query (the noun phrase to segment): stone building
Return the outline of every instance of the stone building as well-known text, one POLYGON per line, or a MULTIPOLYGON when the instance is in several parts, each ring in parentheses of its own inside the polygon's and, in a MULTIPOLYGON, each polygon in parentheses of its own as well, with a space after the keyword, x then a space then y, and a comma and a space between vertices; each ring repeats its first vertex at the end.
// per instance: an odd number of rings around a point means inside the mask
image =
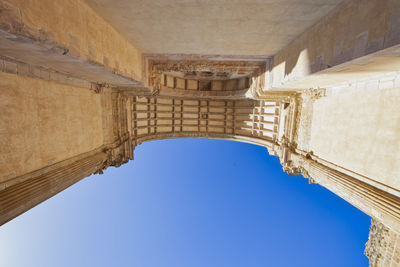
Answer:
POLYGON ((194 137, 236 140, 265 146, 271 155, 278 156, 285 171, 293 175, 301 175, 327 188, 373 218, 369 241, 365 252, 372 266, 400 266, 400 0, 247 0, 235 1, 154 0, 0 0, 0 224, 3 224, 91 174, 98 173, 111 166, 117 167, 133 159, 134 148, 143 142, 156 139, 194 137))

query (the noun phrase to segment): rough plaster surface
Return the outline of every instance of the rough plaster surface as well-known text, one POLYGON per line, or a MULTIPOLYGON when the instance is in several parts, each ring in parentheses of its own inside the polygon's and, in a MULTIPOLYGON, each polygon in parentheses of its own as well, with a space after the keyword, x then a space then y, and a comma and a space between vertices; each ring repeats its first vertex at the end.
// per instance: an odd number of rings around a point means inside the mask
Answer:
POLYGON ((0 73, 0 170, 0 182, 29 172, 88 151, 95 149, 103 144, 100 95, 93 93, 87 89, 62 85, 37 79, 27 78, 11 74, 0 73))
POLYGON ((362 81, 331 89, 331 95, 317 100, 314 105, 314 110, 319 111, 313 113, 310 149, 318 156, 333 163, 368 177, 393 188, 400 189, 400 114, 399 110, 400 96, 400 86, 396 85, 400 77, 396 75, 374 80, 362 81))
POLYGON ((191 0, 173 0, 169 1, 159 0, 152 1, 142 0, 85 0, 100 14, 125 36, 139 47, 143 52, 152 53, 220 54, 227 55, 273 55, 328 13, 343 0, 236 0, 232 1, 224 0, 207 0, 203 1, 191 0))

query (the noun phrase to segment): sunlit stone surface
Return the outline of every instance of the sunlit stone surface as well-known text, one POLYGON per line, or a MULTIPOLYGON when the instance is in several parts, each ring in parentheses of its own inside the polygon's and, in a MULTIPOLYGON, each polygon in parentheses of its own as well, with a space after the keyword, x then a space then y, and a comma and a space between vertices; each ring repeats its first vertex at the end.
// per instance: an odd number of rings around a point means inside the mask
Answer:
POLYGON ((370 259, 370 266, 400 266, 400 82, 400 2, 396 0, 329 0, 202 1, 80 0, 0 0, 0 225, 5 223, 91 174, 98 173, 111 166, 117 167, 133 159, 134 148, 143 142, 157 139, 194 137, 236 140, 265 146, 271 155, 278 156, 285 171, 293 175, 303 175, 312 183, 319 183, 372 217, 370 238, 365 253, 370 259))

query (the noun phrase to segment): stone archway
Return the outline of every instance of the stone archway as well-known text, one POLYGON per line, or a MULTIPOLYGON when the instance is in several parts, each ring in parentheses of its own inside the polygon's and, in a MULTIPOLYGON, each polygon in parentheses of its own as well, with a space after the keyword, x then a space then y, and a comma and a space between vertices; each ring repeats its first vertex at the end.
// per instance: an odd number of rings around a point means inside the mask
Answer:
MULTIPOLYGON (((164 52, 142 51, 130 42, 84 1, 30 1, 36 8, 31 8, 26 2, 18 0, 0 0, 0 146, 0 225, 8 221, 92 173, 101 173, 103 169, 113 166, 117 167, 132 159, 135 146, 147 140, 177 137, 200 137, 230 139, 250 142, 266 146, 270 154, 279 157, 284 170, 293 175, 302 175, 334 192, 384 225, 377 229, 387 229, 395 241, 400 232, 399 130, 398 93, 400 88, 399 57, 400 46, 399 31, 399 2, 394 0, 369 1, 365 6, 358 0, 346 1, 320 20, 315 19, 306 32, 303 23, 296 27, 290 26, 290 30, 303 28, 300 32, 293 32, 293 40, 275 49, 273 54, 254 53, 253 47, 248 51, 237 50, 234 55, 203 54, 206 50, 197 54, 156 54, 164 52), (76 19, 76 11, 84 22, 76 19)), ((170 39, 184 44, 184 38, 175 30, 170 39)), ((255 33, 254 38, 271 36, 245 30, 244 34, 255 33)), ((305 18, 292 6, 293 15, 305 18)), ((379 249, 369 254, 372 258, 379 254, 379 249)), ((374 240, 378 230, 370 232, 374 240)), ((268 46, 268 42, 261 42, 259 47, 268 46)), ((391 251, 387 261, 392 262, 391 251)))

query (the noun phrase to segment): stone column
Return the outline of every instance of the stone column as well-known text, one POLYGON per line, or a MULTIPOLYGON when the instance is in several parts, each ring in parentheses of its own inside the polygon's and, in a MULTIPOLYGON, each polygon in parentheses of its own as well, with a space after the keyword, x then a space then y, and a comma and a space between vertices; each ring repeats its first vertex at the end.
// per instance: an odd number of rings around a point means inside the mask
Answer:
POLYGON ((372 217, 376 218, 393 231, 400 233, 400 198, 353 177, 340 171, 327 166, 319 162, 318 158, 309 154, 303 154, 299 151, 289 151, 288 156, 283 164, 284 170, 290 174, 295 175, 301 174, 306 178, 310 179, 310 183, 317 183, 323 186, 372 217))
POLYGON ((44 201, 86 177, 102 169, 108 158, 108 154, 100 151, 95 151, 53 165, 13 179, 4 183, 0 184, 0 226, 44 201))

